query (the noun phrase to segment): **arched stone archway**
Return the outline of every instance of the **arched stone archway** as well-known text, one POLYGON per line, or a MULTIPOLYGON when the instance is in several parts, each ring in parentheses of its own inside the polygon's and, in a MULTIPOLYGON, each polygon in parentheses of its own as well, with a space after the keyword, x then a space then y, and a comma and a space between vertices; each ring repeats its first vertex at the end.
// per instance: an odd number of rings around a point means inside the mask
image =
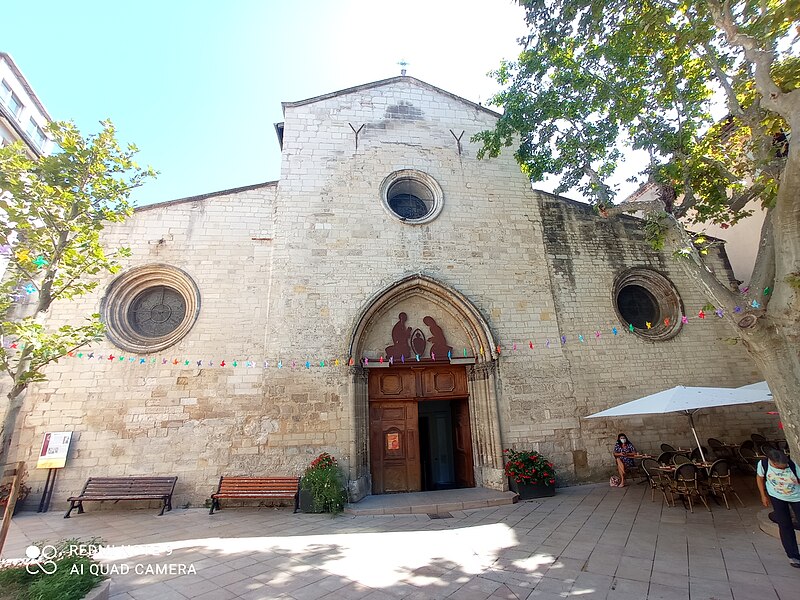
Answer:
MULTIPOLYGON (((350 418, 350 497, 354 502, 371 493, 369 445, 369 401, 368 382, 370 368, 378 367, 381 356, 386 361, 386 346, 392 344, 392 330, 401 312, 406 314, 411 328, 421 326, 425 316, 432 316, 447 333, 447 343, 453 348, 449 362, 456 365, 463 365, 467 372, 473 456, 476 486, 504 489, 506 482, 503 471, 497 391, 496 342, 488 324, 477 308, 460 292, 428 276, 417 274, 402 279, 379 291, 368 300, 355 320, 350 340, 350 354, 357 363, 351 369, 350 418)), ((437 362, 447 358, 439 355, 437 362)))

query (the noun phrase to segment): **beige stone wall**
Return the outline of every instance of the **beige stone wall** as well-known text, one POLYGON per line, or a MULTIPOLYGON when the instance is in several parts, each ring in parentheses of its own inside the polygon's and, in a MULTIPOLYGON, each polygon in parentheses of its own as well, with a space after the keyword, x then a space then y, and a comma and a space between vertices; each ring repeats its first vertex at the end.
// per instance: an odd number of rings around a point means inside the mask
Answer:
MULTIPOLYGON (((699 310, 708 302, 693 285, 673 257, 649 249, 638 222, 634 218, 604 219, 597 217, 588 206, 542 194, 539 199, 553 287, 556 291, 556 313, 561 330, 568 340, 563 350, 566 373, 572 379, 557 386, 555 396, 547 391, 548 383, 532 383, 523 371, 515 374, 514 392, 507 405, 519 422, 529 414, 545 414, 533 436, 545 440, 541 447, 556 457, 556 462, 567 465, 572 457, 575 478, 596 477, 608 472, 610 451, 618 432, 624 431, 640 450, 658 453, 660 443, 695 445, 685 416, 676 415, 613 419, 584 420, 580 417, 677 385, 735 387, 760 379, 759 372, 742 347, 725 343, 733 336, 726 323, 712 313, 704 320, 696 318, 699 310), (689 321, 674 338, 656 343, 626 332, 615 313, 612 290, 616 276, 630 267, 652 268, 667 277, 677 289, 689 321), (611 333, 616 325, 619 335, 611 333), (548 401, 542 402, 543 391, 548 401)), ((762 431, 769 436, 779 436, 776 417, 767 415, 768 405, 760 404, 699 412, 695 420, 703 445, 709 436, 740 443, 753 432, 762 431)), ((722 281, 732 277, 724 256, 719 254, 708 261, 722 281)), ((519 436, 531 435, 523 430, 519 436)))
MULTIPOLYGON (((276 230, 284 236, 275 243, 275 270, 283 275, 274 281, 267 335, 276 348, 318 347, 322 354, 346 354, 357 314, 369 303, 372 294, 411 274, 421 273, 466 296, 482 315, 496 337, 509 339, 522 323, 532 323, 542 334, 557 336, 542 240, 530 231, 537 209, 529 185, 510 155, 498 160, 476 160, 477 145, 468 141, 471 136, 492 125, 495 116, 445 95, 407 81, 302 105, 286 106, 283 161, 277 199, 276 230), (400 169, 418 169, 433 177, 443 189, 444 207, 438 218, 426 225, 408 225, 387 214, 377 193, 383 178, 400 169), (463 130, 461 155, 451 129, 458 137, 463 130), (362 127, 356 151, 353 130, 362 127)), ((319 383, 311 378, 286 385, 306 386, 310 394, 319 383)), ((389 337, 383 345, 366 349, 374 355, 391 342, 389 337)))
MULTIPOLYGON (((269 284, 271 241, 275 191, 275 185, 139 210, 130 220, 105 232, 110 247, 129 246, 133 252, 125 267, 164 262, 182 268, 197 283, 201 296, 200 316, 188 335, 176 345, 155 355, 158 364, 150 365, 151 356, 136 355, 132 364, 127 353, 104 341, 83 353, 95 352, 95 359, 65 358, 47 369, 48 382, 33 386, 28 394, 16 440, 19 458, 34 463, 44 431, 75 430, 68 467, 61 471, 54 496, 56 500, 78 491, 90 475, 178 474, 177 502, 203 503, 221 472, 258 470, 279 473, 287 469, 285 452, 277 457, 264 452, 271 434, 276 430, 281 408, 264 403, 269 387, 262 368, 241 369, 197 368, 195 360, 246 359, 264 354, 264 332, 253 326, 262 320, 263 299, 269 284), (191 368, 181 364, 191 358, 191 368), (178 366, 171 363, 174 358, 181 359, 178 366), (115 361, 104 358, 113 353, 115 361)), ((110 278, 105 278, 95 294, 53 306, 51 320, 70 322, 97 310, 110 278)), ((33 472, 34 491, 43 484, 45 472, 33 472)))
MULTIPOLYGON (((391 328, 403 303, 390 295, 393 284, 417 275, 437 293, 420 293, 404 300, 416 319, 429 314, 441 320, 455 347, 466 345, 479 364, 470 386, 473 395, 473 436, 482 464, 478 482, 498 486, 501 447, 538 447, 552 457, 566 482, 598 476, 611 470, 606 451, 617 428, 627 428, 634 442, 655 442, 664 431, 670 441, 683 442, 686 431, 676 419, 645 419, 626 425, 581 422, 580 416, 678 383, 736 386, 759 378, 740 350, 719 345, 723 326, 712 323, 690 328, 670 342, 657 345, 633 338, 583 347, 573 338, 563 349, 557 340, 614 320, 609 291, 616 271, 625 266, 650 265, 668 273, 690 307, 702 303, 668 259, 647 251, 638 233, 622 222, 601 224, 574 205, 532 191, 509 152, 498 159, 478 161, 470 137, 493 123, 493 114, 406 77, 305 103, 286 104, 281 180, 276 184, 139 210, 129 222, 108 230, 107 239, 134 249, 126 267, 158 262, 181 267, 196 281, 202 298, 198 322, 180 343, 158 354, 156 365, 66 358, 48 370, 49 381, 31 388, 17 435, 19 459, 34 461, 44 431, 72 430, 77 433, 68 466, 59 477, 53 504, 78 490, 89 475, 178 474, 175 504, 203 504, 221 474, 298 474, 322 450, 340 458, 356 496, 368 491, 364 380, 362 371, 345 366, 351 347, 374 360, 391 341, 391 328), (377 192, 383 179, 398 169, 418 169, 435 178, 444 192, 444 207, 438 218, 425 225, 408 225, 388 215, 377 192), (207 360, 255 361, 254 367, 209 366, 207 360), (190 359, 190 366, 161 364, 162 358, 190 359), (538 342, 534 352, 525 345, 530 338, 538 342), (480 347, 488 339, 502 348, 480 347), (352 128, 360 130, 357 150, 352 128), (463 132, 461 153, 455 138, 463 132)), ((95 295, 53 308, 53 321, 68 321, 98 309, 108 277, 95 295)), ((748 422, 739 411, 717 427, 743 433, 749 423, 764 431, 770 423, 748 422)), ((107 341, 94 347, 96 354, 124 356, 107 341)), ((45 473, 34 473, 33 486, 40 489, 45 473)))

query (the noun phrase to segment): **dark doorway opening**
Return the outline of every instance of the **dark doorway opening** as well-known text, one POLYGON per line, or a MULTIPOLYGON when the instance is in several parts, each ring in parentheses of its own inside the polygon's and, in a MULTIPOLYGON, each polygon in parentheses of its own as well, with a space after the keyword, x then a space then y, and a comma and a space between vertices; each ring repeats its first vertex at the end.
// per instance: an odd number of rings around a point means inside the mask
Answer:
POLYGON ((464 427, 460 415, 467 407, 467 400, 441 400, 437 401, 423 401, 418 403, 421 482, 422 491, 426 491, 474 487, 471 456, 467 459, 462 448, 463 434, 459 429, 464 427))
POLYGON ((419 403, 419 419, 420 453, 423 491, 447 489, 453 489, 457 487, 455 477, 452 414, 449 401, 430 401, 419 403))

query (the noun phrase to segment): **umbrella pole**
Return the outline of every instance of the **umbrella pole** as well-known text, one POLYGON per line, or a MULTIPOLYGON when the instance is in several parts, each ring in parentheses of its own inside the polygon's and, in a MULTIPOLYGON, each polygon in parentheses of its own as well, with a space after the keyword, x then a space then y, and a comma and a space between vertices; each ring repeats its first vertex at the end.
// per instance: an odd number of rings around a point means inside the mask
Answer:
POLYGON ((693 420, 693 412, 687 411, 688 416, 690 421, 690 425, 696 441, 699 452, 701 456, 702 462, 706 462, 706 460, 698 437, 696 432, 695 427, 693 420))

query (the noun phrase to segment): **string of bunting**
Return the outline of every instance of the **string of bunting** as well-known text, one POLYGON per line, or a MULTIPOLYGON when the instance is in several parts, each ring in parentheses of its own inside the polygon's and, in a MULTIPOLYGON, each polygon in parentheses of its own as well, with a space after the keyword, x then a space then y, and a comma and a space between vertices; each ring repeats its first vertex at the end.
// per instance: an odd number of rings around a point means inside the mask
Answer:
MULTIPOLYGON (((258 365, 268 369, 272 365, 279 369, 286 367, 293 369, 298 368, 325 367, 345 365, 351 366, 355 365, 355 358, 325 360, 327 359, 278 361, 233 360, 193 359, 164 358, 115 355, 112 350, 106 353, 95 351, 82 352, 74 351, 68 353, 68 357, 81 359, 143 365, 169 365, 187 367, 238 367, 253 368, 258 365)), ((598 342, 602 339, 614 338, 623 332, 634 333, 635 329, 634 324, 629 324, 627 328, 608 324, 587 333, 575 333, 554 339, 546 338, 543 344, 535 343, 532 338, 524 342, 513 342, 510 347, 511 353, 526 349, 533 351, 542 346, 546 349, 566 346, 571 341, 584 344, 591 340, 598 342)), ((773 290, 769 287, 758 289, 744 286, 740 291, 744 300, 735 306, 732 312, 739 313, 748 308, 759 309, 763 306, 758 298, 769 296, 773 290)), ((681 315, 681 324, 686 325, 691 320, 709 318, 713 316, 720 318, 724 317, 723 309, 706 305, 694 316, 681 315)), ((10 295, 16 300, 23 298, 23 294, 31 295, 37 292, 38 288, 33 282, 29 282, 10 295)), ((48 261, 42 256, 37 256, 32 262, 37 268, 41 269, 48 265, 48 261)), ((11 246, 5 244, 0 246, 0 255, 10 256, 12 252, 11 246)), ((372 362, 394 364, 394 358, 382 356, 372 362)), ((407 357, 401 357, 400 362, 421 361, 419 354, 407 357)), ((24 348, 24 344, 20 346, 17 342, 3 343, 5 348, 11 349, 24 348)), ((24 249, 17 253, 18 260, 29 260, 30 257, 24 249)), ((509 351, 509 347, 498 346, 495 351, 499 354, 509 351)), ((367 366, 370 360, 367 356, 358 360, 367 366)), ((655 325, 647 321, 644 326, 649 330, 655 325)), ((664 320, 664 326, 670 327, 670 318, 664 320)), ((462 351, 463 357, 468 357, 468 351, 465 347, 462 351)), ((479 348, 479 354, 484 356, 485 348, 479 348)), ((453 358, 452 352, 448 352, 448 359, 453 358)), ((436 360, 435 354, 431 359, 436 360)))
MULTIPOLYGON (((266 369, 273 368, 305 369, 347 366, 354 366, 357 362, 365 366, 376 363, 393 365, 394 363, 419 362, 425 359, 419 355, 402 356, 399 360, 382 356, 378 358, 361 357, 357 359, 353 357, 326 359, 270 359, 253 360, 247 357, 243 360, 181 358, 160 356, 156 357, 129 356, 114 350, 85 349, 87 350, 69 352, 65 357, 107 364, 149 365, 189 367, 194 368, 240 368, 262 367, 266 369)), ((495 348, 496 353, 501 355, 535 351, 542 348, 549 349, 564 347, 568 345, 572 347, 595 345, 610 339, 618 339, 623 334, 633 334, 636 329, 632 323, 627 326, 608 324, 586 333, 565 334, 555 338, 545 338, 543 343, 532 338, 495 348)), ((724 317, 723 309, 706 306, 691 317, 684 315, 680 317, 681 324, 686 326, 689 322, 724 317)), ((446 358, 473 358, 467 348, 449 351, 446 358)), ((24 349, 24 344, 16 342, 5 342, 2 347, 9 349, 24 349)), ((477 353, 484 357, 488 350, 480 347, 477 353)), ((650 330, 655 324, 646 321, 645 328, 650 330)), ((760 304, 754 299, 751 306, 759 309, 760 304)), ((668 327, 671 323, 669 318, 664 318, 664 325, 668 327)), ((739 313, 744 309, 736 305, 734 312, 739 313)), ((431 360, 437 360, 436 356, 431 352, 431 360)))

